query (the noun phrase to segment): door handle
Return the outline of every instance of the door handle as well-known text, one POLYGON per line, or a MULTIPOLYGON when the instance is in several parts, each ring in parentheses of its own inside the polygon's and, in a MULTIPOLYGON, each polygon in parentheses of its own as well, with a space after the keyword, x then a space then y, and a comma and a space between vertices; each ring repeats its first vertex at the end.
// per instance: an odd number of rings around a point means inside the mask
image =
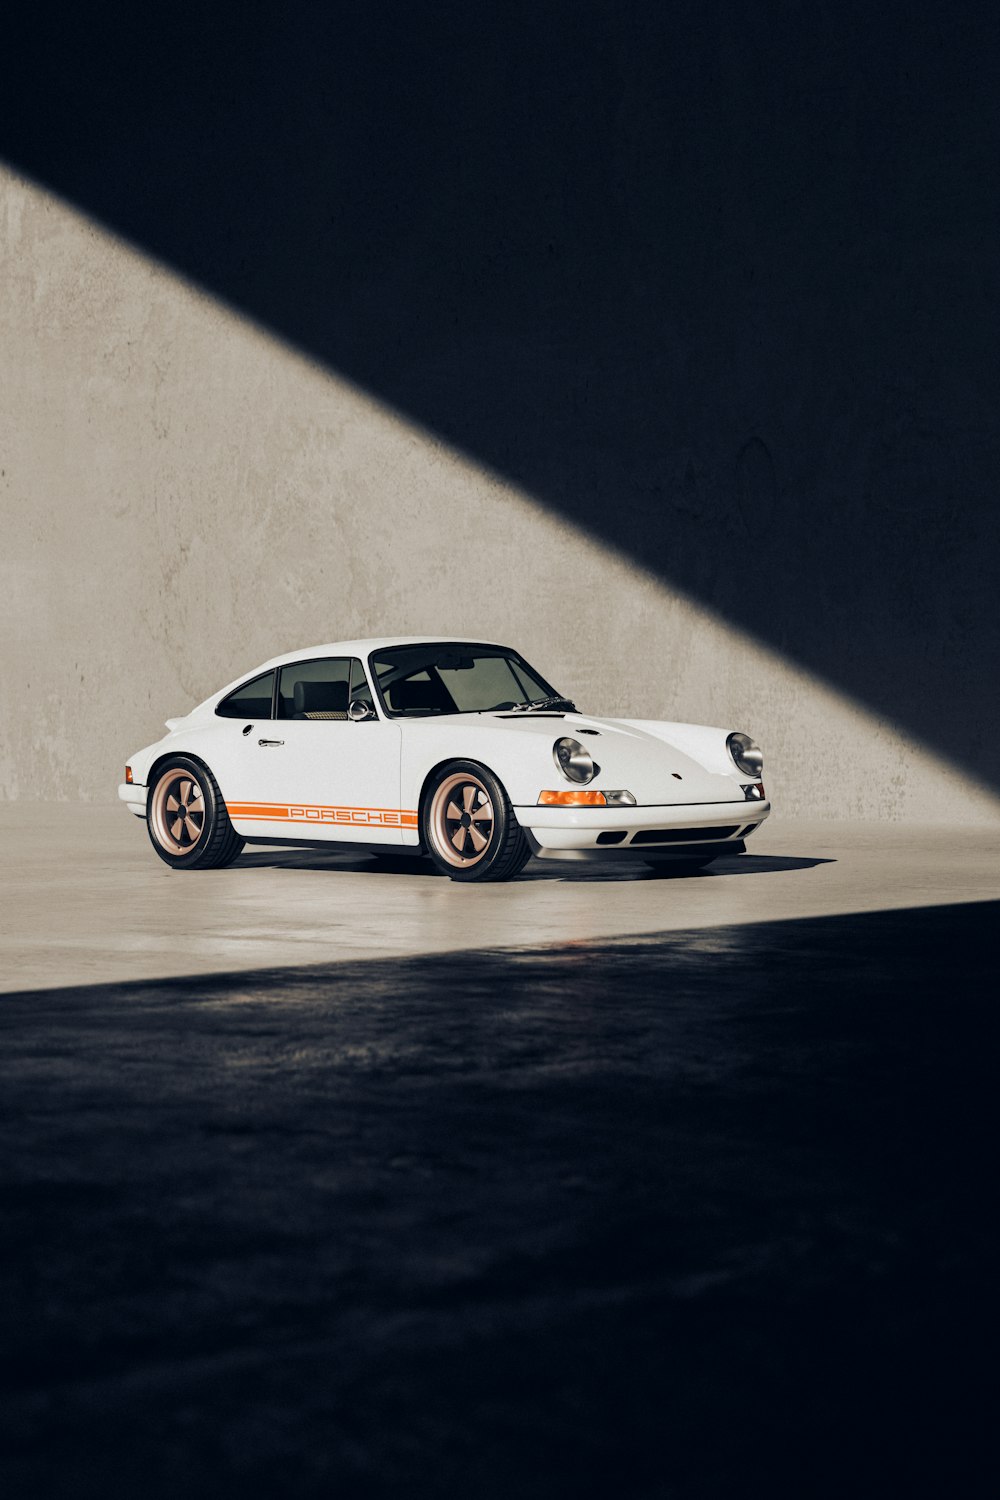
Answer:
POLYGON ((258 747, 276 747, 284 745, 284 740, 260 739, 258 741, 258 747))

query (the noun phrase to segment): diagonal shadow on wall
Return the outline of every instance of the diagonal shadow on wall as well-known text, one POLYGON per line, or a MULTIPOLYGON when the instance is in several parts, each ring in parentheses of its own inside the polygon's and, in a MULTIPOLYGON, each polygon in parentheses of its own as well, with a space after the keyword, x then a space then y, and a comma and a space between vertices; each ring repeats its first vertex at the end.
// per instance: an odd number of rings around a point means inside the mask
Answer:
POLYGON ((233 6, 53 17, 26 8, 6 27, 8 65, 0 107, 0 155, 265 325, 524 486, 535 498, 995 785, 1000 630, 995 603, 1000 537, 994 494, 1000 438, 994 388, 997 274, 992 173, 998 111, 985 66, 996 13, 974 3, 944 20, 848 0, 829 12, 779 3, 501 7, 497 13, 446 1, 433 7, 300 5, 272 13, 233 6))

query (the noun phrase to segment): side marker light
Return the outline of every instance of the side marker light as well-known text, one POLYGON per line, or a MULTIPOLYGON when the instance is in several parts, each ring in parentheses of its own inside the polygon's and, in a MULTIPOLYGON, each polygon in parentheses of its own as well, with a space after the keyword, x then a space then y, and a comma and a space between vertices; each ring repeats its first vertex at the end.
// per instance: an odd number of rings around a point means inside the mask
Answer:
POLYGON ((133 775, 132 768, 127 765, 125 769, 125 780, 126 784, 133 784, 133 775))

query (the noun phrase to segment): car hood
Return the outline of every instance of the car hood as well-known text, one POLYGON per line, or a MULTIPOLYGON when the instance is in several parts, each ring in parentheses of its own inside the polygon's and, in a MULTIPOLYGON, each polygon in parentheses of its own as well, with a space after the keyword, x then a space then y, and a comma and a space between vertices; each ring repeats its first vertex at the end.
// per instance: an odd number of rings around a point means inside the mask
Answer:
POLYGON ((567 784, 554 765, 551 748, 559 737, 571 736, 587 747, 600 769, 589 786, 594 789, 622 789, 631 791, 640 805, 668 805, 744 801, 741 780, 728 755, 725 729, 659 721, 622 720, 574 712, 564 713, 453 715, 405 721, 408 733, 447 744, 453 755, 481 759, 499 774, 515 802, 534 802, 543 788, 565 789, 567 784))

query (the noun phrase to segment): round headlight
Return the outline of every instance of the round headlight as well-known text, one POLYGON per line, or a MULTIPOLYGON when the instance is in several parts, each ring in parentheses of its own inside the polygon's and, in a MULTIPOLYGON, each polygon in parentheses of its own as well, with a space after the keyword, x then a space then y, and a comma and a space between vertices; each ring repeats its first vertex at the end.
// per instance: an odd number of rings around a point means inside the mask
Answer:
POLYGON ((763 768, 763 756, 760 749, 749 735, 739 732, 735 732, 728 735, 727 746, 734 763, 740 772, 755 781, 761 779, 763 768))
POLYGON ((565 737, 556 741, 553 747, 553 756, 557 766, 564 776, 572 782, 586 783, 593 779, 597 769, 592 757, 587 749, 574 738, 565 737))

